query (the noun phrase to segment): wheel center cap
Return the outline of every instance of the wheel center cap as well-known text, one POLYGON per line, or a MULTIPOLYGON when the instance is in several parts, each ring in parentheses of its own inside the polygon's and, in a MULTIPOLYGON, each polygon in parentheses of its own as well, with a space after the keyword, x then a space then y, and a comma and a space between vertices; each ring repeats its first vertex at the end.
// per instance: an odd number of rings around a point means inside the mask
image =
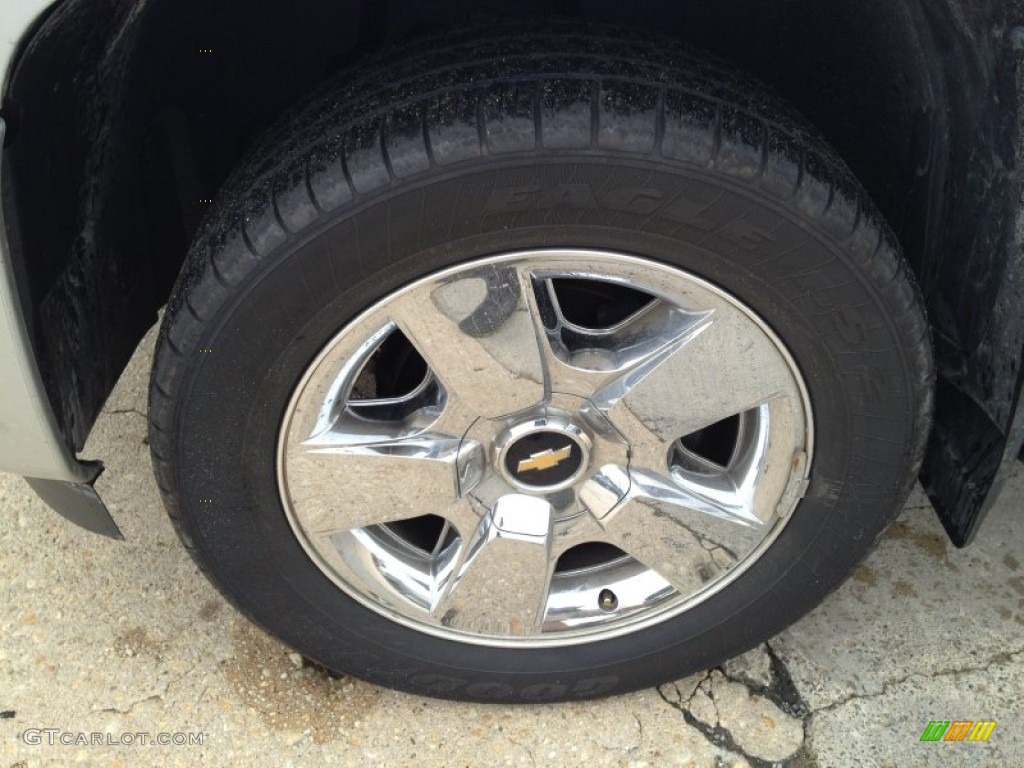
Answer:
POLYGON ((519 485, 540 490, 562 486, 573 481, 583 466, 584 452, 579 442, 566 431, 545 430, 526 434, 511 443, 504 456, 504 467, 509 476, 519 485))
POLYGON ((498 440, 499 449, 496 466, 508 482, 522 490, 534 493, 547 493, 567 488, 576 483, 587 468, 592 445, 589 436, 568 418, 554 416, 549 413, 520 423, 508 429, 498 440))
POLYGON ((459 492, 461 496, 468 497, 481 514, 492 510, 507 496, 506 507, 517 497, 541 498, 549 504, 555 527, 564 535, 573 522, 587 515, 600 519, 623 498, 629 487, 629 449, 623 438, 595 407, 586 399, 555 392, 531 412, 522 412, 497 419, 478 419, 463 438, 463 445, 473 448, 461 452, 458 461, 459 492))

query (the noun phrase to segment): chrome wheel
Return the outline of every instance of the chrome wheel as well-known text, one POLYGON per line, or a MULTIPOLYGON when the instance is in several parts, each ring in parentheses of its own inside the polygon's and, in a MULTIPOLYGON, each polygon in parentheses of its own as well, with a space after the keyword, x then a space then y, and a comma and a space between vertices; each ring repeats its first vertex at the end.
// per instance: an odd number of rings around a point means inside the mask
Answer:
POLYGON ((679 614, 727 585, 758 559, 780 533, 804 491, 812 452, 812 422, 808 396, 792 358, 772 331, 738 300, 693 275, 640 258, 605 252, 549 249, 482 259, 430 276, 386 297, 340 331, 308 368, 294 391, 280 429, 277 466, 280 494, 292 529, 317 567, 352 598, 403 625, 458 641, 494 645, 555 645, 594 641, 641 629, 679 614))

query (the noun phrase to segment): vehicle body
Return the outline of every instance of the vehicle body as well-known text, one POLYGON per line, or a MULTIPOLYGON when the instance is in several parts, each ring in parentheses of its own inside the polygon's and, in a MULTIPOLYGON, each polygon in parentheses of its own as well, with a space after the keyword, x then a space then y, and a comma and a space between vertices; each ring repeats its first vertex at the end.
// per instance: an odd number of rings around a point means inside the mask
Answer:
MULTIPOLYGON (((262 4, 253 7, 196 0, 8 0, 0 12, 0 131, 4 147, 0 163, 0 360, 0 470, 23 475, 56 511, 91 530, 118 537, 117 527, 92 487, 103 465, 78 458, 90 429, 132 352, 169 297, 193 238, 222 185, 267 127, 331 75, 395 45, 433 31, 532 15, 609 25, 641 34, 652 32, 705 49, 752 75, 789 101, 835 148, 891 226, 924 297, 937 365, 934 419, 919 477, 955 545, 969 544, 1024 446, 1024 264, 1021 257, 1021 184, 1015 173, 1024 135, 1018 109, 1022 7, 1009 0, 926 0, 757 3, 747 0, 706 3, 637 2, 628 8, 603 0, 527 3, 512 9, 499 2, 372 0, 262 4)), ((863 387, 868 394, 886 388, 865 369, 863 387)), ((855 339, 862 330, 855 325, 844 329, 855 339)))

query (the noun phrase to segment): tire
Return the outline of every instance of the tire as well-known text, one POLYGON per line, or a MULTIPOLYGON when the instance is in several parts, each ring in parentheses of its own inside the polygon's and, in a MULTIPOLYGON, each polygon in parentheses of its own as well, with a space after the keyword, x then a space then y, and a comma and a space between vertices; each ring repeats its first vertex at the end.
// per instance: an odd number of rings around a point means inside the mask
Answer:
MULTIPOLYGON (((157 481, 184 544, 203 570, 243 614, 327 668, 415 693, 455 699, 525 702, 597 697, 652 686, 722 662, 770 637, 819 603, 846 578, 901 507, 919 468, 931 416, 931 344, 918 291, 891 232, 840 158, 805 122, 754 82, 667 42, 556 27, 493 33, 485 39, 468 32, 392 53, 329 86, 271 134, 232 177, 196 238, 162 321, 150 392, 151 443, 157 481), (546 631, 548 603, 530 614, 535 584, 517 587, 536 546, 523 498, 554 500, 558 472, 629 464, 630 480, 605 476, 616 504, 590 508, 581 491, 567 490, 568 507, 538 505, 550 526, 585 510, 607 532, 620 520, 616 551, 583 546, 579 569, 558 566, 557 579, 624 572, 669 540, 629 527, 646 518, 618 512, 644 492, 643 479, 677 494, 689 476, 683 461, 645 475, 605 379, 558 401, 542 380, 475 354, 498 354, 490 335, 529 316, 540 331, 555 333, 540 304, 552 295, 573 324, 559 339, 579 350, 606 343, 613 355, 680 349, 713 305, 709 327, 736 327, 743 354, 714 336, 705 359, 724 397, 766 381, 783 381, 754 406, 670 443, 673 454, 730 472, 743 451, 764 450, 755 478, 781 477, 780 485, 750 503, 759 518, 750 530, 728 527, 723 565, 702 551, 667 567, 675 595, 658 604, 650 592, 629 615, 617 595, 600 591, 600 608, 609 615, 571 631, 546 631), (444 480, 453 465, 460 499, 482 515, 505 549, 489 549, 481 582, 456 582, 464 600, 433 624, 396 598, 373 597, 391 588, 355 574, 356 547, 383 547, 396 559, 426 530, 436 553, 472 550, 475 532, 431 518, 404 529, 400 513, 422 491, 423 510, 445 498, 444 480), (336 426, 352 414, 389 424, 456 412, 426 464, 375 463, 385 452, 336 426), (434 322, 419 298, 472 276, 487 298, 449 331, 450 348, 433 335, 425 348, 401 323, 434 322), (563 450, 590 453, 526 478, 531 464, 559 461, 547 439, 577 426, 584 411, 611 422, 563 450), (493 482, 520 488, 508 515, 523 515, 524 535, 506 537, 487 490, 493 482), (307 448, 321 390, 333 380, 345 402, 322 398, 334 441, 318 453, 307 448), (369 327, 392 312, 407 339, 359 348, 369 327), (371 528, 325 535, 327 516, 381 512, 371 528), (520 423, 508 413, 569 414, 567 427, 554 416, 531 440, 521 443, 520 423), (374 359, 366 398, 358 394, 365 375, 351 360, 374 359), (506 274, 551 282, 504 284, 506 274)), ((696 366, 658 371, 657 386, 623 397, 641 435, 665 436, 652 415, 692 425, 711 394, 696 366)), ((603 378, 618 362, 578 363, 579 382, 603 378)))

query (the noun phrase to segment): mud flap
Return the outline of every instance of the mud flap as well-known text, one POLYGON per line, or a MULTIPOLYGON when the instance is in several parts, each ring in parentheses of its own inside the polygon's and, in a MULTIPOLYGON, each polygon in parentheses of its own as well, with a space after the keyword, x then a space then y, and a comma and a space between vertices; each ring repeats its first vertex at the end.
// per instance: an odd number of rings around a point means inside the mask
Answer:
POLYGON ((79 526, 92 532, 118 540, 123 540, 123 536, 104 503, 90 483, 79 483, 33 478, 25 478, 29 484, 42 500, 63 517, 79 526))

